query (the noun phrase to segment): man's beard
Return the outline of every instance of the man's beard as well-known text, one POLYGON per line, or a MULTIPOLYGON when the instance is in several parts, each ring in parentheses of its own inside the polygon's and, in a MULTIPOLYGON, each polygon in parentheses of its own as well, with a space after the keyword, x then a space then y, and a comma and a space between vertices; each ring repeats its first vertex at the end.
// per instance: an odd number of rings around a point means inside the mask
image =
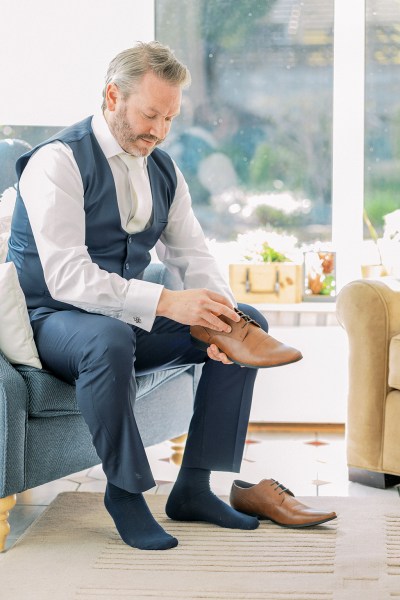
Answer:
POLYGON ((109 125, 112 133, 124 151, 136 157, 147 156, 154 150, 157 145, 161 144, 163 140, 149 134, 143 134, 135 135, 127 120, 126 115, 127 110, 125 105, 119 112, 114 115, 114 118, 109 125), (145 148, 141 149, 136 146, 136 143, 141 139, 147 140, 156 143, 152 148, 145 148))

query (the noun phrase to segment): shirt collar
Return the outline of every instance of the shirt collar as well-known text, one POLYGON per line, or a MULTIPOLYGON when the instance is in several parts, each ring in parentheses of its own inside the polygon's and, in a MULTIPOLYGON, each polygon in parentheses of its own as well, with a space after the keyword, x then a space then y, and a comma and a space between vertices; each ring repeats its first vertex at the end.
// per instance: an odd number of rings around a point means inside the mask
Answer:
MULTIPOLYGON (((111 158, 125 152, 120 146, 112 134, 103 113, 99 110, 94 115, 92 119, 92 126, 93 132, 100 146, 100 147, 107 159, 111 158)), ((138 161, 142 162, 143 166, 147 167, 147 157, 138 157, 138 161)))

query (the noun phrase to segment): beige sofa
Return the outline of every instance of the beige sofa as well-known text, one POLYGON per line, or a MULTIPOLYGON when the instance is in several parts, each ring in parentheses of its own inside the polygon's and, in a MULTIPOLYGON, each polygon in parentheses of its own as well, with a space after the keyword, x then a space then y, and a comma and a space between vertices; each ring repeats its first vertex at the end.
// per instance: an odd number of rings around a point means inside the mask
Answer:
POLYGON ((350 480, 381 488, 400 483, 400 281, 390 278, 385 278, 378 280, 356 280, 343 287, 337 298, 337 315, 339 322, 347 332, 349 343, 349 371, 348 416, 346 428, 347 446, 347 457, 350 480))

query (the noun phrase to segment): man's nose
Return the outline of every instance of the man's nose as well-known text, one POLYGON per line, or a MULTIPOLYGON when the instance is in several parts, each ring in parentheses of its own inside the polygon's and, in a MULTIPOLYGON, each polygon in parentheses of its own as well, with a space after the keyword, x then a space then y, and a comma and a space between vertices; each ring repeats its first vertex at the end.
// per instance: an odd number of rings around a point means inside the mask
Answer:
POLYGON ((155 122, 152 123, 152 127, 150 133, 156 137, 161 140, 165 138, 168 133, 169 129, 169 123, 164 120, 163 117, 155 122))

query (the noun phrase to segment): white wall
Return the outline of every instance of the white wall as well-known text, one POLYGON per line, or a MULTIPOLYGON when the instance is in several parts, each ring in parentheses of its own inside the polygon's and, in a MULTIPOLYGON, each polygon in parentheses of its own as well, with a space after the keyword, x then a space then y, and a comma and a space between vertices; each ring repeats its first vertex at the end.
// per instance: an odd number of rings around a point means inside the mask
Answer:
POLYGON ((340 326, 311 326, 287 327, 271 326, 270 334, 283 342, 301 349, 303 360, 280 368, 260 369, 256 379, 250 421, 257 422, 284 423, 345 423, 347 416, 348 365, 348 342, 346 332, 340 326))
POLYGON ((0 46, 1 66, 0 89, 0 125, 67 125, 93 113, 101 103, 101 94, 106 70, 111 59, 120 51, 131 46, 136 40, 148 41, 154 38, 154 0, 1 0, 1 24, 0 46))

